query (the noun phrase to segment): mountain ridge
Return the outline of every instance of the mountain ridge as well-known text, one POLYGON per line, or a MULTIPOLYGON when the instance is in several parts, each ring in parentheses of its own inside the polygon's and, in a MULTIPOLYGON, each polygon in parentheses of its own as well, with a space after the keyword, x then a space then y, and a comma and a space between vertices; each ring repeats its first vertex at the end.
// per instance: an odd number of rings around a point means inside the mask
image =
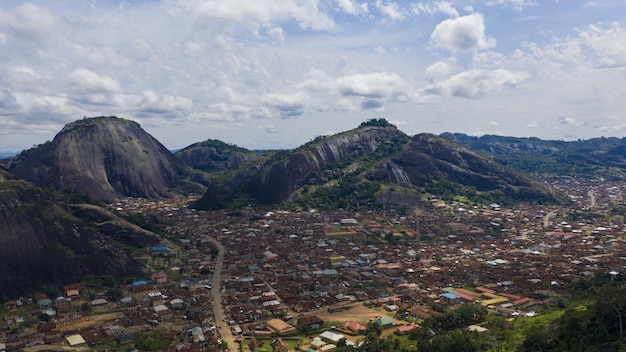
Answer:
POLYGON ((374 119, 362 124, 357 128, 330 136, 320 137, 293 150, 276 152, 253 167, 247 167, 243 173, 233 172, 230 177, 218 178, 201 199, 194 204, 200 209, 217 209, 234 205, 237 198, 244 202, 255 202, 268 205, 290 204, 307 207, 316 207, 333 204, 343 207, 359 207, 367 204, 378 207, 390 205, 406 207, 419 206, 423 194, 436 191, 436 185, 447 183, 447 187, 456 183, 462 184, 456 190, 469 196, 474 195, 485 198, 485 194, 498 195, 512 199, 558 202, 559 198, 543 186, 468 149, 460 144, 432 134, 420 134, 411 138, 383 119, 374 119), (333 199, 341 199, 346 202, 336 203, 333 199))
POLYGON ((477 137, 459 133, 445 133, 441 135, 455 141, 500 163, 513 168, 527 175, 550 175, 591 177, 626 178, 626 138, 605 137, 574 141, 544 140, 534 137, 515 137, 488 135, 477 137))

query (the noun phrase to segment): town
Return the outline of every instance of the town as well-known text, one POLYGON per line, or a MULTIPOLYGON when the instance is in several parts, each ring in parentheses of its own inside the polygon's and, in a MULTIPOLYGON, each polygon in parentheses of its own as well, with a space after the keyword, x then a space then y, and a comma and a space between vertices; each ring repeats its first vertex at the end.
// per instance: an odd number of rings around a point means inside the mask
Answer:
MULTIPOLYGON (((440 313, 471 302, 488 308, 489 313, 515 319, 530 319, 567 294, 567 288, 579 279, 599 273, 620 274, 626 259, 625 228, 622 199, 626 186, 618 181, 557 178, 544 181, 556 192, 566 195, 571 203, 559 206, 525 205, 505 206, 498 204, 481 205, 427 199, 424 206, 411 212, 390 209, 373 211, 263 210, 248 207, 234 211, 200 212, 186 206, 191 199, 162 200, 126 199, 109 206, 117 215, 145 213, 160 219, 166 233, 163 242, 136 255, 152 272, 124 283, 114 278, 107 289, 94 289, 87 282, 75 283, 58 290, 4 302, 0 350, 147 350, 156 345, 162 351, 334 351, 340 343, 358 346, 369 323, 380 324, 384 334, 405 334, 419 325, 422 320, 440 313)), ((479 323, 467 328, 482 331, 479 323)))

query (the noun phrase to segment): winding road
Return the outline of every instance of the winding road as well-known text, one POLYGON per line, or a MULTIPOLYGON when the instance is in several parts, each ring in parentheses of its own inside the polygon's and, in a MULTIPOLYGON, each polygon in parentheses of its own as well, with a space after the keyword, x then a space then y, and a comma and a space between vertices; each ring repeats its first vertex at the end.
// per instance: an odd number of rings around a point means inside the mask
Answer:
POLYGON ((213 311, 216 326, 221 338, 227 345, 229 351, 238 351, 238 346, 232 333, 225 319, 224 308, 222 304, 221 279, 221 275, 223 264, 225 250, 222 244, 216 239, 208 235, 208 239, 218 248, 217 264, 216 262, 212 283, 213 311))

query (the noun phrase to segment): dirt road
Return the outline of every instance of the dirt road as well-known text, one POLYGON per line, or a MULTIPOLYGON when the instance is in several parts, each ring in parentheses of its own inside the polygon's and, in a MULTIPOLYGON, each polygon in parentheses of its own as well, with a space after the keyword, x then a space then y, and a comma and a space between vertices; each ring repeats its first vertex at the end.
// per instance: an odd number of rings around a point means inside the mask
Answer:
POLYGON ((221 285, 221 274, 225 250, 222 244, 216 239, 212 237, 207 237, 218 249, 217 263, 216 264, 212 282, 213 310, 216 326, 221 337, 226 343, 229 351, 238 351, 238 346, 228 325, 225 320, 224 308, 222 304, 221 285))

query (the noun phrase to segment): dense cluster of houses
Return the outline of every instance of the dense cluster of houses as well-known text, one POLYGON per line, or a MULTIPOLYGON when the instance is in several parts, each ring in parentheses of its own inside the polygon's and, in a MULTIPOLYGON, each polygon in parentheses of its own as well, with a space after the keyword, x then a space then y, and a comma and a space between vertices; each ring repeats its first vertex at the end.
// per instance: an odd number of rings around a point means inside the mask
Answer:
MULTIPOLYGON (((66 287, 62 297, 51 299, 47 297, 24 298, 5 302, 5 328, 0 335, 0 349, 12 350, 41 343, 82 344, 91 345, 132 342, 132 332, 162 329, 164 335, 173 338, 172 350, 208 350, 218 345, 220 336, 212 315, 212 304, 223 304, 228 324, 235 335, 272 336, 293 334, 298 326, 323 327, 324 322, 316 319, 315 312, 339 309, 343 306, 362 302, 384 308, 391 317, 402 311, 402 317, 426 318, 440 313, 431 309, 430 303, 435 302, 452 306, 472 302, 489 307, 493 313, 508 316, 531 314, 540 309, 552 298, 566 295, 568 283, 601 272, 619 273, 626 263, 625 220, 616 216, 601 216, 622 202, 624 186, 603 181, 559 179, 551 181, 551 188, 569 196, 571 204, 558 207, 523 205, 508 208, 495 204, 480 207, 432 200, 420 214, 400 214, 393 211, 377 212, 259 211, 250 207, 237 212, 198 212, 175 203, 130 199, 115 205, 116 210, 153 212, 168 222, 170 247, 147 248, 146 258, 149 265, 158 269, 148 276, 123 287, 124 297, 115 302, 86 299, 85 289, 78 284, 66 287), (215 269, 217 248, 208 238, 216 238, 226 249, 223 266, 222 302, 213 302, 211 282, 215 269), (86 324, 87 328, 71 328, 92 320, 96 312, 119 311, 118 321, 86 324)), ((311 345, 314 350, 331 351, 338 333, 324 330, 311 345)), ((348 321, 342 328, 357 335, 363 331, 367 322, 348 321)), ((416 325, 403 323, 397 333, 405 333, 416 325)), ((392 318, 379 323, 385 327, 396 326, 392 318)))

